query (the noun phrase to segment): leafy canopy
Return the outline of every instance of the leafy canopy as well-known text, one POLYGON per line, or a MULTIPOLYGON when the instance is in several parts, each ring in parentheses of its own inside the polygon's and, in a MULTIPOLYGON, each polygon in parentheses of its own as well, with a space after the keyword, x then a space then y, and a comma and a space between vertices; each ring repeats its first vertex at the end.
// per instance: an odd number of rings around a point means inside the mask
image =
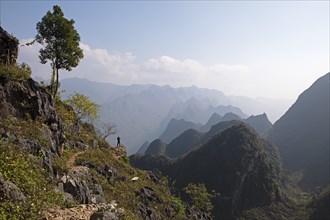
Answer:
POLYGON ((36 36, 36 41, 44 46, 44 48, 40 49, 40 53, 39 58, 41 63, 44 64, 50 61, 51 66, 53 70, 52 76, 51 89, 52 95, 55 96, 57 92, 59 86, 58 79, 58 73, 59 69, 64 69, 68 71, 71 71, 73 67, 78 66, 79 62, 83 57, 83 52, 79 45, 80 37, 78 33, 74 27, 74 20, 69 20, 65 18, 63 13, 60 7, 55 5, 53 8, 53 12, 48 11, 46 15, 37 24, 36 28, 38 32, 36 36))
POLYGON ((100 106, 94 102, 89 99, 90 98, 86 96, 76 92, 74 94, 69 96, 69 99, 65 101, 66 103, 72 107, 76 114, 78 120, 85 119, 90 120, 90 121, 98 119, 98 112, 100 108, 100 106))

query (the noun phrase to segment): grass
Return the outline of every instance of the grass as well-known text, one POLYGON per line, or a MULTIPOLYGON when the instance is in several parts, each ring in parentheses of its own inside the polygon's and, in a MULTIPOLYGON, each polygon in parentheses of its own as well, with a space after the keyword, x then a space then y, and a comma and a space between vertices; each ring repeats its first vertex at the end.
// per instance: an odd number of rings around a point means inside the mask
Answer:
POLYGON ((5 181, 9 181, 15 184, 25 196, 27 200, 26 204, 19 201, 11 200, 2 198, 0 204, 0 219, 40 219, 39 215, 42 210, 55 205, 63 205, 63 200, 62 196, 54 192, 55 185, 49 177, 49 175, 42 167, 39 161, 33 156, 21 149, 21 148, 11 144, 7 146, 0 142, 0 171, 5 181))
POLYGON ((8 65, 0 64, 0 77, 4 77, 9 79, 12 80, 18 80, 22 81, 26 80, 30 78, 32 73, 31 68, 25 63, 23 63, 19 65, 8 65))
POLYGON ((163 212, 166 207, 170 206, 174 207, 177 214, 175 219, 183 219, 185 215, 185 209, 182 201, 179 199, 171 195, 166 187, 156 184, 148 179, 148 174, 144 171, 133 168, 128 163, 126 154, 119 152, 113 148, 99 148, 95 149, 91 149, 84 152, 77 157, 76 162, 78 165, 88 161, 92 163, 100 169, 102 170, 107 165, 117 173, 117 176, 122 176, 126 177, 125 180, 118 180, 114 177, 110 181, 105 178, 94 170, 89 169, 93 176, 101 185, 107 201, 115 200, 127 211, 124 218, 131 219, 137 219, 141 218, 131 211, 136 209, 136 206, 140 201, 136 194, 142 187, 148 186, 152 188, 159 197, 163 199, 163 204, 154 203, 152 206, 156 211, 163 212), (134 176, 140 177, 138 181, 130 181, 134 176))
MULTIPOLYGON (((168 187, 162 185, 158 185, 150 180, 148 173, 134 168, 130 166, 126 152, 120 151, 113 148, 105 141, 100 139, 96 133, 93 125, 78 120, 73 110, 60 100, 57 100, 55 108, 58 114, 63 121, 64 125, 64 133, 67 139, 66 147, 60 156, 51 157, 53 168, 59 176, 69 173, 71 166, 81 165, 86 161, 91 162, 101 170, 107 165, 116 172, 117 177, 126 177, 123 179, 113 177, 108 180, 94 169, 89 169, 93 182, 101 185, 107 201, 116 200, 125 211, 124 219, 138 219, 142 218, 136 212, 136 204, 142 201, 136 194, 142 187, 148 186, 152 188, 158 196, 162 199, 163 203, 159 204, 155 202, 151 204, 152 208, 156 211, 164 213, 165 208, 170 206, 174 208, 176 213, 175 219, 184 219, 185 215, 185 208, 182 201, 169 193, 168 187), (75 142, 80 142, 88 146, 85 150, 78 149, 73 147, 75 142), (74 133, 70 131, 73 125, 78 127, 78 132, 74 133), (77 159, 72 163, 67 162, 75 155, 77 159), (131 178, 137 176, 141 179, 137 181, 133 182, 131 178), (96 139, 98 143, 98 147, 92 147, 96 139)), ((20 138, 28 139, 38 142, 43 148, 47 149, 50 144, 50 132, 48 128, 41 119, 33 120, 28 116, 19 119, 11 115, 1 115, 0 120, 0 172, 5 181, 11 182, 17 186, 26 198, 26 202, 15 201, 10 199, 0 198, 0 219, 40 219, 42 211, 48 208, 58 206, 63 207, 67 206, 61 194, 55 192, 56 182, 54 177, 43 168, 41 163, 43 155, 39 152, 33 152, 34 155, 20 147, 14 144, 20 138), (1 138, 2 134, 7 134, 7 138, 1 138)), ((4 77, 16 80, 23 80, 30 77, 29 68, 23 65, 19 66, 2 66, 0 68, 0 77, 4 77)))
POLYGON ((2 130, 6 132, 11 134, 15 134, 16 138, 26 138, 35 140, 41 145, 45 147, 49 147, 49 141, 43 134, 43 128, 44 124, 39 120, 32 121, 28 116, 25 120, 21 120, 14 117, 10 115, 7 116, 2 116, 0 119, 0 131, 2 130))

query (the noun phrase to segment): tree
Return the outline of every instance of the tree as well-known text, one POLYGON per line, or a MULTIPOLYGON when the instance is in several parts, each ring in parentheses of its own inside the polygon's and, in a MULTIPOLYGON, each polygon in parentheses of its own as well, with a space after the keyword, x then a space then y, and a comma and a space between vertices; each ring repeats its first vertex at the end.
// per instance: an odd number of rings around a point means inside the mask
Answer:
POLYGON ((83 58, 83 52, 79 45, 80 37, 78 33, 74 27, 74 20, 67 20, 64 16, 63 12, 59 6, 55 5, 53 8, 53 14, 49 10, 44 17, 42 17, 41 21, 37 23, 36 28, 38 33, 35 40, 39 43, 45 47, 39 50, 39 58, 41 63, 44 64, 49 60, 53 71, 51 81, 51 94, 55 97, 57 93, 59 86, 59 70, 64 69, 70 71, 79 64, 79 60, 83 58))
POLYGON ((72 107, 75 112, 77 116, 77 119, 80 120, 85 119, 90 121, 95 120, 99 117, 98 114, 100 107, 99 105, 89 99, 90 98, 86 96, 76 92, 74 94, 69 96, 69 99, 65 101, 65 103, 72 107))
POLYGON ((97 133, 99 137, 103 140, 104 140, 109 136, 113 134, 116 134, 118 132, 117 129, 117 125, 109 123, 102 123, 97 130, 97 133))
POLYGON ((192 207, 200 211, 208 213, 211 213, 213 206, 211 199, 217 197, 219 194, 212 191, 209 194, 204 184, 197 184, 189 183, 188 186, 187 186, 183 189, 185 193, 189 195, 192 207))

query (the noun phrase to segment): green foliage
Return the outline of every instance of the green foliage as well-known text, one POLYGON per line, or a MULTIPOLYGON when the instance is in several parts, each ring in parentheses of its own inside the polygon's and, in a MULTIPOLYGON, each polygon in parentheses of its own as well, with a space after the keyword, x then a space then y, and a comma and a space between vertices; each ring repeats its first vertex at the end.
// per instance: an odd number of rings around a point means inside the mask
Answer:
POLYGON ((148 174, 144 171, 132 168, 127 161, 126 153, 121 152, 114 148, 98 148, 87 150, 77 156, 75 164, 80 165, 87 161, 98 167, 98 170, 103 170, 106 165, 112 170, 116 172, 116 176, 121 177, 126 177, 126 180, 117 180, 116 178, 108 179, 101 175, 94 169, 89 170, 95 180, 101 185, 107 201, 116 200, 125 211, 124 219, 141 219, 134 211, 137 207, 136 206, 140 201, 136 194, 142 187, 148 186, 152 188, 159 197, 163 200, 163 204, 150 204, 156 211, 163 212, 165 208, 170 206, 174 208, 176 214, 174 219, 185 219, 185 208, 182 201, 180 199, 173 196, 169 193, 168 188, 150 181, 148 174), (139 177, 139 180, 134 182, 129 180, 135 176, 139 177))
POLYGON ((86 119, 90 121, 95 120, 99 117, 98 114, 100 107, 99 105, 92 101, 86 96, 82 94, 75 92, 74 94, 69 96, 69 99, 64 102, 73 108, 73 109, 76 114, 78 120, 86 119))
POLYGON ((213 209, 213 205, 211 201, 211 199, 219 195, 213 191, 210 193, 209 194, 204 184, 197 184, 189 183, 188 186, 187 186, 183 189, 185 193, 189 195, 191 202, 192 207, 196 209, 207 213, 211 213, 212 209, 213 209))
POLYGON ((23 62, 22 64, 12 65, 8 65, 0 64, 0 77, 5 77, 12 80, 21 80, 23 81, 29 79, 31 76, 32 71, 29 65, 23 62))
POLYGON ((10 115, 6 116, 2 116, 0 119, 0 129, 16 135, 16 137, 32 139, 36 140, 40 144, 45 147, 47 147, 49 143, 49 139, 48 141, 43 135, 40 135, 44 132, 42 132, 43 123, 39 120, 32 121, 29 117, 25 120, 20 120, 10 115))
POLYGON ((68 149, 63 152, 63 154, 59 157, 54 157, 52 161, 53 168, 56 172, 60 174, 67 173, 68 173, 69 168, 67 164, 68 160, 72 157, 73 154, 78 152, 78 149, 77 149, 71 148, 73 149, 68 149))
POLYGON ((22 203, 18 201, 10 200, 2 200, 0 203, 0 219, 40 219, 40 212, 49 207, 56 205, 63 205, 63 201, 62 197, 54 192, 54 185, 48 177, 46 172, 35 158, 15 145, 5 145, 0 143, 0 170, 5 180, 13 183, 20 189, 27 199, 27 203, 22 203))
POLYGON ((83 52, 79 45, 80 37, 78 33, 74 27, 74 20, 69 20, 64 17, 64 14, 59 6, 55 5, 53 8, 53 13, 49 11, 47 13, 37 24, 36 28, 38 32, 36 36, 36 41, 46 47, 40 49, 40 53, 39 57, 42 64, 46 64, 50 60, 52 69, 53 69, 51 87, 51 92, 54 97, 56 96, 59 85, 58 82, 59 79, 58 74, 59 69, 64 69, 70 71, 79 64, 79 60, 83 58, 83 52))

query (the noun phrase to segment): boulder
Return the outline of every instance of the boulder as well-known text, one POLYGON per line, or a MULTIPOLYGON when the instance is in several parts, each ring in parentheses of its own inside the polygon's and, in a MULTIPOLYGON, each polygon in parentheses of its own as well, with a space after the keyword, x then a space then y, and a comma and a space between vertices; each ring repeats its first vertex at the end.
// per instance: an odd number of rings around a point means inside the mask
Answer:
POLYGON ((18 201, 24 203, 26 203, 27 200, 25 196, 21 191, 14 183, 7 181, 5 181, 3 177, 1 171, 0 174, 0 204, 2 200, 7 200, 18 201))
POLYGON ((116 214, 116 213, 109 211, 99 211, 94 213, 90 216, 90 220, 117 220, 119 219, 116 214))

